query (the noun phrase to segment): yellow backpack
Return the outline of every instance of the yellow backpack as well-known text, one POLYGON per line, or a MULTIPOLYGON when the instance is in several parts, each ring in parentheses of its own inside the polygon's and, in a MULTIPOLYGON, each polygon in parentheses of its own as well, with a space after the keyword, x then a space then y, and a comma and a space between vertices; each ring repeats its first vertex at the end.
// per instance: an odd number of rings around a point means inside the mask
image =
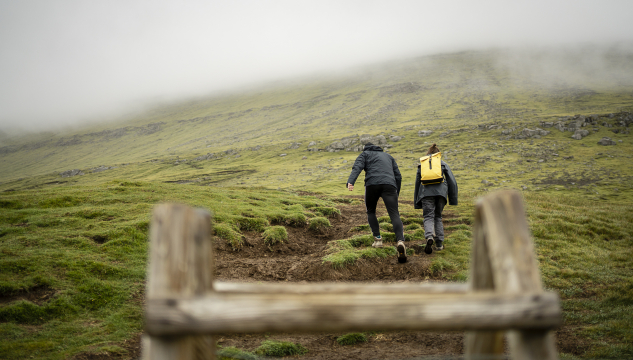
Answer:
POLYGON ((440 152, 429 155, 420 158, 420 171, 421 181, 423 185, 427 185, 436 184, 443 182, 443 177, 441 163, 441 152, 440 152))

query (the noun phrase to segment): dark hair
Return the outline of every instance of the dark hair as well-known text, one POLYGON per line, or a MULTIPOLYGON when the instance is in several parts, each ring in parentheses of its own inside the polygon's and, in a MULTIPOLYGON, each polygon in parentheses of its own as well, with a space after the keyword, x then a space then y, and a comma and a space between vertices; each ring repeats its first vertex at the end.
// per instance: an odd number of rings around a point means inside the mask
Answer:
POLYGON ((433 143, 429 149, 427 153, 427 155, 434 154, 434 153, 438 153, 440 152, 439 148, 438 148, 436 143, 433 143))

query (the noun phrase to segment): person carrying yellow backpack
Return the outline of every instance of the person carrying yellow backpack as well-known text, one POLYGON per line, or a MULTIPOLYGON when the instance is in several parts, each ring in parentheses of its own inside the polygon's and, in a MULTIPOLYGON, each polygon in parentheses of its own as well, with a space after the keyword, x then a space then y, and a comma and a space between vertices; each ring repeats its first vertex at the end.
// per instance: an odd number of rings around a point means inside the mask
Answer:
POLYGON ((444 231, 442 219, 442 213, 446 204, 453 205, 458 205, 458 187, 454 176, 448 164, 441 160, 441 153, 435 142, 429 149, 426 156, 420 158, 420 165, 418 165, 414 193, 414 208, 423 210, 425 237, 426 241, 425 254, 431 254, 433 250, 433 244, 438 251, 444 249, 444 231))

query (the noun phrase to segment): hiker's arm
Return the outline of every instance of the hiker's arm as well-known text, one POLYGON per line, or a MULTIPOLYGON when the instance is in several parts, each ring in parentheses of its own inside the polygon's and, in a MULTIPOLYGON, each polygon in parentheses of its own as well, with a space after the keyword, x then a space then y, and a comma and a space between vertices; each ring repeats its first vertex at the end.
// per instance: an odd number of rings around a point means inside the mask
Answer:
POLYGON ((395 159, 392 158, 393 173, 394 173, 395 178, 397 186, 397 192, 399 196, 399 194, 401 189, 402 177, 395 159))
POLYGON ((448 195, 449 205, 458 205, 458 187, 454 176, 449 166, 447 164, 445 167, 445 177, 448 187, 448 195))
POLYGON ((357 158, 352 168, 352 171, 347 181, 346 185, 349 189, 349 184, 353 185, 352 186, 350 190, 351 191, 361 171, 365 168, 365 160, 364 153, 361 153, 357 158))
POLYGON ((417 168, 415 184, 414 189, 414 209, 422 209, 421 205, 418 205, 417 198, 418 200, 419 188, 421 183, 421 179, 420 166, 417 167, 417 168))

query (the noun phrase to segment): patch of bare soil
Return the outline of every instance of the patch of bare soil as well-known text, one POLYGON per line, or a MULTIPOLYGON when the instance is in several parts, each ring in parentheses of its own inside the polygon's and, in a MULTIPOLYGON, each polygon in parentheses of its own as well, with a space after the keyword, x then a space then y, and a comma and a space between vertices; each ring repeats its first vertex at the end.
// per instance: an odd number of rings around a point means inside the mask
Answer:
MULTIPOLYGON (((347 282, 399 282, 442 281, 434 278, 429 270, 429 264, 436 254, 426 255, 422 251, 408 257, 408 263, 399 264, 395 257, 382 259, 361 259, 351 266, 341 269, 335 269, 321 261, 326 252, 328 241, 348 238, 358 233, 352 229, 367 222, 364 204, 339 206, 342 215, 331 218, 332 228, 323 233, 312 232, 305 228, 287 227, 289 237, 288 242, 270 247, 265 245, 259 233, 245 233, 246 244, 242 250, 234 251, 223 241, 216 242, 216 279, 224 281, 251 282, 315 282, 324 281, 347 282)), ((339 345, 335 339, 345 333, 286 334, 282 333, 264 334, 224 334, 216 337, 218 344, 225 347, 232 346, 253 352, 264 340, 289 341, 301 344, 310 350, 299 359, 384 359, 439 358, 456 358, 463 354, 463 332, 453 332, 388 331, 370 333, 367 342, 349 346, 339 345)), ((580 356, 588 350, 588 345, 575 335, 577 328, 565 327, 557 330, 557 344, 559 351, 580 356)), ((128 351, 124 354, 84 353, 74 356, 74 360, 137 359, 140 355, 140 339, 136 338, 130 343, 121 345, 128 351)), ((378 216, 387 215, 384 205, 379 201, 378 216)), ((448 210, 443 216, 449 224, 455 216, 448 210)), ((422 242, 407 243, 407 247, 421 249, 422 242)))
POLYGON ((3 304, 19 300, 26 300, 35 304, 40 305, 49 300, 55 295, 56 291, 48 286, 38 286, 33 288, 15 293, 11 295, 0 295, 0 304, 3 304))
POLYGON ((125 342, 116 345, 124 349, 124 351, 120 353, 102 352, 84 352, 76 355, 72 357, 72 360, 116 360, 139 359, 141 358, 141 334, 137 334, 133 339, 124 341, 125 342))
MULTIPOLYGON (((364 205, 340 205, 341 215, 330 219, 333 228, 324 233, 311 232, 304 228, 288 228, 288 242, 270 247, 265 245, 259 233, 245 233, 247 246, 239 251, 234 251, 226 244, 219 242, 216 246, 216 279, 226 281, 255 282, 301 282, 338 281, 386 282, 427 281, 433 277, 428 266, 435 255, 418 254, 408 257, 407 263, 400 265, 395 257, 380 259, 360 259, 353 265, 338 270, 321 260, 326 254, 328 241, 347 238, 360 233, 353 230, 356 226, 368 223, 364 205)), ((368 342, 351 346, 340 346, 335 339, 345 333, 309 334, 246 334, 218 336, 218 343, 223 346, 232 346, 251 351, 255 349, 265 340, 290 341, 304 345, 310 352, 301 359, 398 359, 437 355, 463 355, 463 333, 448 332, 436 333, 409 331, 387 332, 379 332, 368 337, 368 342)), ((379 201, 377 216, 387 215, 383 204, 379 201)), ((419 249, 423 242, 408 242, 406 246, 419 249)), ((445 213, 446 218, 455 217, 449 213, 445 213)))

